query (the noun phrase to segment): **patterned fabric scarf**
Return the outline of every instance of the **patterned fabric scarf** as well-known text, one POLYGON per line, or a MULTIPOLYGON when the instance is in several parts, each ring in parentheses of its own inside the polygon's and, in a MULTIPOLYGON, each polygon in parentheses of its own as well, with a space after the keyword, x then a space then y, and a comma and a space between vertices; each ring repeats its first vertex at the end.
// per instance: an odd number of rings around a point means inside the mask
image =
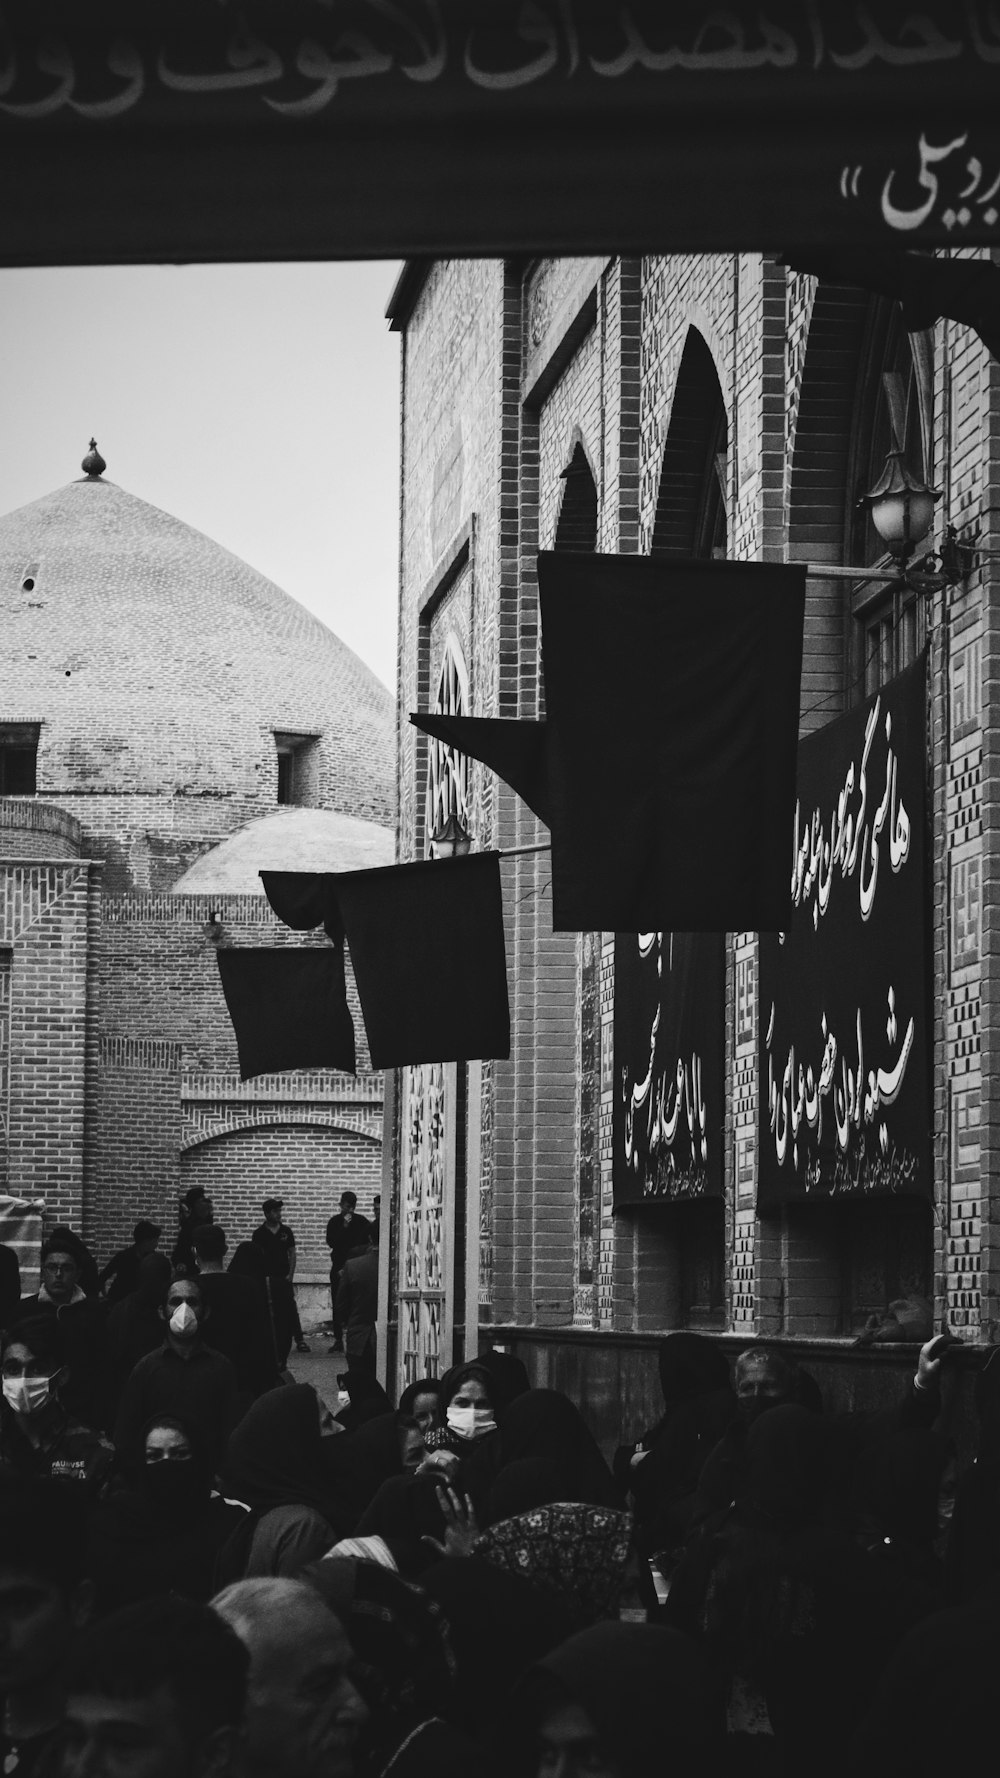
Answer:
POLYGON ((562 1502, 539 1507, 494 1524, 476 1543, 474 1553, 491 1564, 521 1577, 539 1591, 558 1594, 570 1605, 581 1626, 616 1616, 632 1542, 633 1520, 629 1512, 572 1502, 562 1502))

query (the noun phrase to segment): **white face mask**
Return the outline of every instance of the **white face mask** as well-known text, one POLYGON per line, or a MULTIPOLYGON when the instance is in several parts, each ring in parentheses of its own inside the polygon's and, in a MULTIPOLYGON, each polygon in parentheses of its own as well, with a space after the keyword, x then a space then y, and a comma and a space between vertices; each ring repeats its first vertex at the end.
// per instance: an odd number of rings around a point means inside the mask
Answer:
POLYGON ((14 1412, 21 1415, 29 1416, 37 1412, 48 1403, 52 1396, 51 1377, 23 1377, 19 1378, 3 1379, 2 1385, 4 1397, 14 1412))
POLYGON ((338 1413, 350 1407, 351 1403, 351 1398, 349 1392, 345 1390, 338 1391, 337 1408, 338 1413))
POLYGON ((187 1300, 178 1304, 169 1317, 169 1328, 176 1335, 182 1337, 197 1330, 198 1321, 197 1314, 187 1300))
POLYGON ((484 1406, 470 1406, 466 1407, 449 1405, 446 1416, 448 1428, 462 1439, 476 1439, 496 1429, 496 1424, 491 1408, 484 1406))

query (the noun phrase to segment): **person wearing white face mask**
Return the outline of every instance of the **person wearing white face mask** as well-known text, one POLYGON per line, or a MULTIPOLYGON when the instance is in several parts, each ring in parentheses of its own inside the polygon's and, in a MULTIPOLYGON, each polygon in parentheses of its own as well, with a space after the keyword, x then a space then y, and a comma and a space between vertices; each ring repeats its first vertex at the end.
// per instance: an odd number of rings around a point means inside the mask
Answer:
POLYGON ((202 1335, 207 1316, 203 1292, 195 1279, 181 1277, 170 1284, 160 1312, 165 1324, 164 1345, 138 1361, 126 1382, 115 1423, 114 1443, 124 1460, 135 1461, 143 1428, 155 1414, 172 1414, 189 1426, 214 1468, 221 1459, 229 1435, 238 1416, 238 1379, 231 1361, 208 1345, 202 1335))
POLYGON ((92 1496, 101 1493, 108 1482, 114 1455, 112 1446, 101 1434, 72 1418, 61 1401, 61 1392, 69 1376, 65 1337, 53 1317, 37 1316, 19 1321, 4 1333, 2 1345, 2 1404, 0 1408, 0 1469, 36 1478, 47 1477, 83 1483, 92 1496))
POLYGON ((423 1470, 443 1469, 453 1474, 454 1459, 469 1453, 478 1442, 497 1430, 491 1379, 486 1369, 474 1360, 455 1367, 445 1375, 440 1384, 440 1405, 444 1412, 444 1429, 425 1433, 425 1443, 428 1454, 421 1466, 423 1470))

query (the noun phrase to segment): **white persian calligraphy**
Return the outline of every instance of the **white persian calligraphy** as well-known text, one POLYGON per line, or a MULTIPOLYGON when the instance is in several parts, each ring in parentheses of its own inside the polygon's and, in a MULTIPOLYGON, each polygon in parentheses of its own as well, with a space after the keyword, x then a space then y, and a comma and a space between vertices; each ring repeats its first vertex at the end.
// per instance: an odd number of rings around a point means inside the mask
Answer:
MULTIPOLYGON (((949 64, 966 54, 986 65, 1000 61, 1000 26, 995 5, 970 0, 961 17, 949 15, 946 31, 926 12, 904 12, 888 5, 803 1, 800 18, 737 5, 714 9, 678 34, 669 8, 627 4, 595 10, 584 0, 526 0, 497 9, 498 16, 484 27, 472 7, 446 16, 438 0, 360 0, 348 25, 329 1, 276 11, 269 43, 240 26, 219 53, 216 65, 194 33, 187 46, 192 66, 177 62, 177 33, 172 33, 170 54, 137 15, 133 42, 117 38, 104 55, 116 85, 108 97, 82 98, 76 91, 79 73, 70 43, 40 34, 26 60, 11 48, 4 62, 0 45, 0 111, 24 121, 44 120, 66 107, 93 121, 113 118, 137 105, 155 83, 181 94, 218 97, 250 91, 282 117, 311 118, 335 103, 345 84, 397 74, 424 85, 459 75, 475 87, 502 94, 554 80, 620 79, 634 73, 672 76, 739 76, 830 69, 847 76, 873 68, 905 69, 949 64), (312 85, 306 93, 265 91, 299 75, 312 85), (30 90, 40 73, 50 89, 38 95, 30 90), (18 96, 23 81, 30 96, 18 96)), ((931 216, 939 196, 936 166, 965 144, 966 137, 936 146, 921 135, 917 184, 928 195, 911 208, 896 201, 896 171, 885 180, 882 199, 884 218, 894 229, 913 230, 931 216)), ((969 161, 970 186, 942 219, 972 217, 967 200, 985 204, 976 157, 969 161)), ((80 60, 93 73, 93 33, 80 60)), ((843 194, 859 196, 857 176, 843 194)))
POLYGON ((794 907, 807 907, 811 900, 814 930, 828 910, 837 875, 843 882, 857 874, 859 903, 862 919, 868 921, 874 906, 883 849, 883 833, 887 834, 889 867, 897 874, 909 858, 911 831, 909 815, 899 795, 897 760, 892 743, 891 714, 887 711, 880 725, 882 702, 880 694, 869 713, 859 768, 852 760, 827 824, 817 808, 804 826, 800 801, 796 802, 791 888, 794 907), (886 746, 884 785, 879 802, 869 811, 872 753, 881 728, 886 746))
MULTIPOLYGON (((648 1066, 645 1076, 629 1088, 626 1070, 623 1079, 625 1101, 624 1152, 627 1165, 636 1173, 647 1156, 651 1175, 660 1178, 688 1173, 703 1179, 708 1160, 707 1115, 702 1086, 702 1061, 698 1052, 677 1060, 673 1075, 664 1073, 656 1080, 656 1048, 662 1010, 658 1003, 650 1029, 648 1066), (686 1136, 690 1154, 690 1167, 677 1162, 672 1152, 679 1138, 686 1136)), ((637 946, 640 957, 647 961, 656 950, 658 978, 662 976, 664 961, 664 936, 669 937, 666 952, 668 972, 673 967, 673 935, 659 932, 637 934, 637 946)))
POLYGON ((889 1052, 886 1065, 866 1067, 861 1010, 857 1011, 853 1037, 841 1047, 824 1014, 821 1018, 822 1049, 818 1069, 797 1059, 793 1044, 784 1061, 774 1055, 775 1008, 772 1004, 765 1041, 768 1058, 767 1100, 771 1133, 779 1166, 790 1160, 795 1173, 803 1168, 807 1186, 818 1179, 816 1153, 821 1145, 825 1103, 833 1113, 838 1160, 844 1164, 867 1130, 874 1130, 884 1164, 890 1148, 889 1130, 880 1112, 896 1103, 903 1086, 915 1039, 915 1021, 911 1015, 900 1038, 895 989, 890 985, 887 998, 888 1012, 885 1029, 889 1052))

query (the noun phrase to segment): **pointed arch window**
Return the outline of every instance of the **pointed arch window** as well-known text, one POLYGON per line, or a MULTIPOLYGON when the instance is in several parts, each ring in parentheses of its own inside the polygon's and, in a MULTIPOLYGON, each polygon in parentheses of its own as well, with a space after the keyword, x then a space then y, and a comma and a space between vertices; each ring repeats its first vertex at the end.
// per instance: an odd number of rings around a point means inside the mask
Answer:
MULTIPOLYGON (((449 822, 469 833, 468 797, 469 787, 469 769, 467 756, 432 737, 428 744, 425 813, 425 834, 428 855, 433 856, 436 838, 449 831, 449 822)), ((457 638, 449 637, 445 644, 434 710, 437 714, 470 715, 469 682, 463 654, 457 638)))
POLYGON ((663 456, 650 553, 719 560, 726 558, 728 525, 728 429, 725 405, 712 353, 696 328, 689 328, 679 368, 663 456))
POLYGON ((577 442, 567 466, 561 473, 564 485, 553 548, 560 551, 594 552, 597 547, 598 515, 598 496, 595 480, 581 443, 577 442))

